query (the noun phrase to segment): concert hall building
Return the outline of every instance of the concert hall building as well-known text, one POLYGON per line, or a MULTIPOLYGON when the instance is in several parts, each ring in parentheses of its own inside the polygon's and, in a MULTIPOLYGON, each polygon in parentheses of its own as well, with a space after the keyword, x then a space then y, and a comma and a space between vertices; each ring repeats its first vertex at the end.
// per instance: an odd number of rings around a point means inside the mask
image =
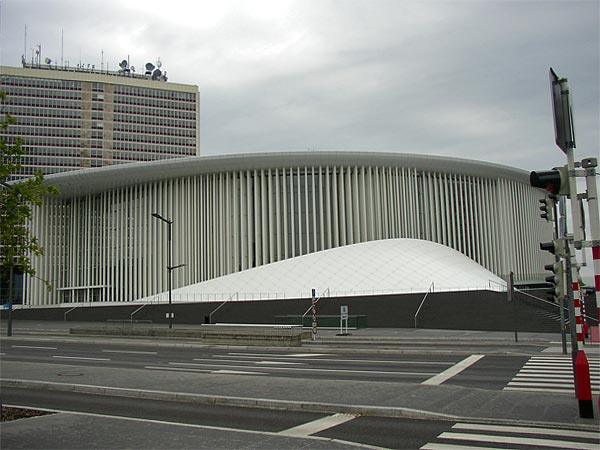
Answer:
MULTIPOLYGON (((404 239, 429 241, 453 249, 504 281, 512 271, 516 280, 541 280, 548 257, 539 250, 539 243, 552 239, 552 226, 539 218, 538 200, 545 193, 529 185, 528 172, 501 165, 456 158, 394 153, 320 151, 289 153, 263 153, 187 158, 109 166, 91 170, 72 171, 48 176, 46 182, 58 187, 61 193, 34 209, 31 227, 46 252, 32 261, 38 276, 25 278, 24 304, 45 305, 78 302, 127 302, 152 298, 168 290, 168 263, 172 269, 174 290, 260 268, 262 277, 277 263, 303 256, 305 264, 312 264, 307 256, 356 244, 404 239), (49 292, 42 280, 50 281, 52 288, 49 292)), ((417 263, 404 265, 398 277, 413 277, 435 269, 417 263)), ((360 252, 352 251, 347 262, 361 270, 360 252)), ((117 109, 116 86, 112 86, 113 107, 117 109)), ((418 251, 434 251, 426 246, 411 246, 418 251)), ((330 266, 332 280, 336 266, 330 266)), ((113 139, 112 158, 116 156, 113 139)), ((390 253, 380 249, 382 257, 390 253)))

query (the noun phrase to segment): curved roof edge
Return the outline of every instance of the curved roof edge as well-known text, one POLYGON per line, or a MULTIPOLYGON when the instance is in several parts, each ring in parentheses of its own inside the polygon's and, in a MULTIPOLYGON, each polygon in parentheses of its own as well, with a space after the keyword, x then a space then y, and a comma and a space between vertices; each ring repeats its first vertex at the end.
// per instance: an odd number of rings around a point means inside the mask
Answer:
POLYGON ((236 170, 250 170, 313 166, 372 166, 393 165, 402 167, 489 178, 505 178, 528 184, 529 173, 524 170, 498 164, 468 159, 431 155, 359 151, 314 151, 305 152, 242 153, 219 156, 199 156, 149 162, 128 163, 97 168, 77 170, 45 176, 46 183, 59 187, 61 197, 76 196, 98 193, 105 190, 165 179, 236 170))
MULTIPOLYGON (((176 289, 172 292, 174 300, 181 302, 309 298, 312 287, 322 294, 326 290, 329 297, 420 293, 427 292, 448 292, 482 290, 505 291, 506 282, 468 257, 449 247, 426 240, 401 238, 364 242, 320 251, 260 266, 176 289)), ((150 298, 162 302, 167 300, 168 293, 164 292, 150 298)))

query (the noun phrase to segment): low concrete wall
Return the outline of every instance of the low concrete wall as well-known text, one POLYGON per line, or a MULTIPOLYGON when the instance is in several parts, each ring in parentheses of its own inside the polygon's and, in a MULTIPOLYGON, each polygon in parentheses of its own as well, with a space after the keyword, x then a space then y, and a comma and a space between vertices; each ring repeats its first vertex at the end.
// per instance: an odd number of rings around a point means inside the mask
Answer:
POLYGON ((263 326, 229 325, 224 326, 216 325, 203 325, 197 328, 174 328, 156 327, 147 324, 131 323, 124 323, 120 325, 113 323, 102 326, 76 327, 70 329, 70 334, 76 335, 97 336, 157 337, 173 338, 198 339, 207 344, 253 345, 260 346, 279 346, 283 347, 300 346, 304 333, 300 326, 263 326))
MULTIPOLYGON (((506 293, 486 291, 431 293, 425 301, 418 317, 418 328, 505 331, 560 332, 558 317, 559 311, 557 306, 532 299, 522 294, 515 294, 515 301, 509 302, 506 293)), ((173 303, 171 310, 174 314, 173 323, 178 325, 189 324, 204 324, 212 312, 212 323, 263 324, 289 323, 286 316, 301 316, 311 307, 311 298, 299 299, 260 301, 242 301, 199 303, 173 303)), ((415 326, 414 316, 425 294, 417 294, 322 298, 317 305, 317 321, 319 316, 339 317, 341 305, 348 306, 350 316, 365 316, 365 327, 411 328, 415 326)), ((138 321, 144 321, 155 324, 168 324, 166 316, 169 305, 148 305, 139 310, 139 305, 81 306, 71 311, 66 318, 71 321, 99 321, 116 320, 130 322, 131 314, 138 310, 133 317, 138 321)), ((13 310, 13 317, 17 320, 62 320, 69 306, 52 308, 30 308, 13 310)), ((586 313, 593 318, 589 325, 595 325, 598 311, 594 296, 587 296, 586 301, 586 313)), ((6 318, 6 311, 2 311, 2 318, 6 318)))

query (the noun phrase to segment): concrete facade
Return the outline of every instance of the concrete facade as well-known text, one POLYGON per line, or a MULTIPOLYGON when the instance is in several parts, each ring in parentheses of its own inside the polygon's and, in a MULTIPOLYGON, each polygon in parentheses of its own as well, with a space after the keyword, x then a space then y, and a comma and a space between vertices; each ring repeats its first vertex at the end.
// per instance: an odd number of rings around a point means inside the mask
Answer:
POLYGON ((19 179, 33 175, 37 169, 47 174, 140 161, 150 161, 200 155, 199 91, 197 86, 159 81, 147 76, 91 69, 59 67, 46 64, 23 67, 0 67, 0 90, 6 93, 3 111, 14 117, 17 122, 1 132, 8 142, 18 137, 23 141, 22 147, 26 152, 22 159, 22 170, 11 178, 19 179))
POLYGON ((464 159, 402 154, 340 152, 250 154, 193 158, 107 167, 91 171, 76 171, 47 177, 47 181, 61 189, 61 196, 47 199, 35 212, 30 226, 46 252, 33 262, 39 278, 53 283, 50 293, 38 278, 26 278, 25 304, 45 305, 69 302, 129 302, 167 291, 167 226, 150 214, 157 213, 173 222, 173 265, 186 264, 173 272, 173 289, 290 258, 355 243, 396 238, 425 239, 453 248, 504 279, 511 270, 519 280, 542 279, 547 256, 539 250, 538 243, 551 239, 552 228, 538 218, 538 200, 544 193, 529 186, 528 173, 514 168, 464 159))

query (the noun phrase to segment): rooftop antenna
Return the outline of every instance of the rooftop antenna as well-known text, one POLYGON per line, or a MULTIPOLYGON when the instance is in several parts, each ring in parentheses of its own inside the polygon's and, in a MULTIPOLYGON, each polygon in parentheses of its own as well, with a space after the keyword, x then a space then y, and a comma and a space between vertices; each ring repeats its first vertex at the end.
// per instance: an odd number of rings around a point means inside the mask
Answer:
POLYGON ((64 66, 63 56, 64 42, 64 29, 61 29, 61 66, 64 66))
POLYGON ((27 55, 27 25, 25 25, 24 34, 24 55, 26 61, 27 55))
POLYGON ((101 53, 101 70, 105 69, 104 68, 104 52, 102 48, 101 53))

